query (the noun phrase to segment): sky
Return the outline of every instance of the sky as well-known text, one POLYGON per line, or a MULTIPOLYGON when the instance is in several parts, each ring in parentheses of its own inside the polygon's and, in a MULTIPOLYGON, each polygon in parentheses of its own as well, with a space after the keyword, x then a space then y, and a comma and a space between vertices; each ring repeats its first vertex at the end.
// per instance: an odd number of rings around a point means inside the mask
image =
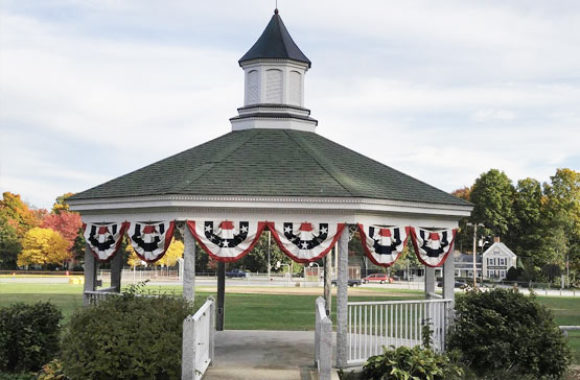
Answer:
MULTIPOLYGON (((319 122, 317 133, 445 191, 471 186, 479 175, 494 167, 503 171, 514 181, 528 177, 547 182, 559 167, 580 170, 580 1, 503 1, 400 1, 278 0, 279 13, 297 45, 313 63, 305 78, 305 105, 319 122)), ((243 72, 236 61, 253 45, 271 18, 275 0, 215 1, 149 0, 0 0, 0 190, 17 193, 32 206, 49 209, 57 196, 67 192, 79 192, 232 131, 229 120, 243 103, 243 72)))

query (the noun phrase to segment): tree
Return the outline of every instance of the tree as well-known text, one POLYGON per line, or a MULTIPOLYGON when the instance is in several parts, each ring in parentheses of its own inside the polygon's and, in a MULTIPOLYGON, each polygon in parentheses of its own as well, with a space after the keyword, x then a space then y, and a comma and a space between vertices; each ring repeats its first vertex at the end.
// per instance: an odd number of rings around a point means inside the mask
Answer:
MULTIPOLYGON (((231 268, 242 268, 254 272, 267 272, 268 258, 268 233, 264 232, 260 237, 257 243, 254 247, 252 251, 239 261, 229 264, 231 268)), ((273 238, 271 238, 270 247, 270 263, 272 271, 278 271, 275 267, 276 262, 279 261, 285 264, 290 264, 291 260, 283 253, 275 242, 273 238)), ((299 265, 294 265, 295 270, 300 270, 301 266, 299 265)), ((278 269, 282 270, 283 266, 278 269)))
POLYGON ((18 237, 16 229, 13 224, 9 223, 8 219, 0 213, 0 266, 6 268, 15 268, 18 254, 21 249, 20 238, 18 237))
POLYGON ((184 248, 184 243, 176 239, 173 239, 164 256, 159 260, 155 262, 155 265, 162 266, 170 267, 175 266, 179 258, 183 258, 184 248))
POLYGON ((511 181, 504 172, 502 172, 496 169, 492 169, 487 172, 482 174, 475 182, 470 195, 471 201, 474 205, 474 209, 472 213, 472 220, 476 223, 483 223, 488 231, 505 239, 507 237, 510 226, 513 221, 513 210, 512 205, 515 191, 511 181))
POLYGON ((39 214, 30 209, 21 199, 19 195, 8 192, 4 192, 2 201, 0 201, 0 218, 2 218, 14 228, 18 237, 22 238, 30 228, 39 226, 41 222, 39 214))
POLYGON ((26 233, 22 242, 22 252, 19 254, 17 262, 19 266, 34 264, 40 264, 44 266, 47 264, 57 264, 61 263, 69 258, 68 248, 69 244, 65 238, 58 232, 48 228, 43 228, 35 227, 26 233))
POLYGON ((52 213, 55 214, 59 214, 63 211, 68 212, 71 210, 67 201, 70 197, 74 195, 74 193, 69 192, 57 197, 55 203, 53 204, 52 213))
POLYGON ((550 253, 553 258, 553 263, 563 265, 567 257, 569 258, 572 270, 576 271, 580 270, 580 173, 570 169, 558 169, 555 175, 550 177, 551 183, 544 184, 545 204, 545 214, 550 223, 545 232, 546 248, 550 253))
POLYGON ((528 273, 534 273, 534 268, 538 268, 549 261, 546 257, 544 234, 547 221, 544 214, 544 197, 541 184, 537 180, 530 178, 519 180, 515 189, 513 204, 513 217, 509 232, 509 237, 510 247, 517 255, 528 273))
POLYGON ((70 212, 64 210, 57 213, 49 214, 45 216, 42 222, 42 228, 49 228, 59 232, 66 239, 69 244, 68 249, 71 250, 80 232, 82 225, 81 217, 78 213, 70 212))
MULTIPOLYGON (((467 225, 470 219, 466 217, 461 219, 458 224, 459 224, 454 246, 461 252, 464 252, 465 250, 470 251, 472 244, 472 231, 467 225)), ((464 186, 463 188, 457 189, 450 194, 462 199, 467 201, 471 201, 471 188, 464 186)))

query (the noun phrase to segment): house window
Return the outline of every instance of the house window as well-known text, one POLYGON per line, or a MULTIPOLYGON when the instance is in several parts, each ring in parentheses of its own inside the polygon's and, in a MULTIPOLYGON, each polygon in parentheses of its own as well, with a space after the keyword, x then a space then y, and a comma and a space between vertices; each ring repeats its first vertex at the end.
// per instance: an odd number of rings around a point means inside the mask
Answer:
POLYGON ((506 276, 506 272, 503 270, 501 270, 500 273, 500 278, 504 279, 506 276))

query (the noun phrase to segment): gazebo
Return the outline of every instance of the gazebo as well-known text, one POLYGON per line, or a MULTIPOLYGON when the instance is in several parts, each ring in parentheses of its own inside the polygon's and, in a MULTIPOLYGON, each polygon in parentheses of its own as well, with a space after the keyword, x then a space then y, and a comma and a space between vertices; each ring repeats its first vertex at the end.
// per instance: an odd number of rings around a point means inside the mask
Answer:
MULTIPOLYGON (((115 253, 121 238, 126 232, 138 254, 146 261, 155 261, 164 254, 175 227, 183 233, 185 246, 183 292, 185 299, 194 300, 196 239, 203 250, 222 263, 237 260, 250 251, 264 229, 269 229, 282 250, 295 261, 305 263, 321 259, 336 245, 338 254, 336 366, 343 367, 361 361, 351 353, 360 348, 355 338, 369 334, 356 331, 357 305, 350 311, 347 297, 349 233, 356 229, 360 231, 367 255, 376 265, 391 266, 403 249, 407 236, 412 239, 418 257, 425 266, 425 293, 427 299, 435 297, 434 268, 442 265, 444 274, 443 305, 451 308, 454 296, 454 275, 453 260, 445 260, 453 244, 454 232, 459 219, 470 215, 471 204, 316 134, 318 123, 304 106, 304 78, 312 63, 294 42, 276 10, 259 39, 239 61, 245 80, 244 106, 238 109, 238 115, 230 119, 232 132, 75 195, 70 200, 71 208, 81 213, 86 228, 87 248, 85 256, 85 293, 97 290, 96 269, 99 261, 111 261, 111 287, 119 292, 121 281, 122 255, 115 253)), ((375 308, 382 321, 393 317, 393 310, 375 308)), ((411 306, 404 313, 425 319, 418 309, 411 306)), ((223 264, 217 288, 223 298, 223 264)), ((363 319, 367 320, 366 307, 363 319)))

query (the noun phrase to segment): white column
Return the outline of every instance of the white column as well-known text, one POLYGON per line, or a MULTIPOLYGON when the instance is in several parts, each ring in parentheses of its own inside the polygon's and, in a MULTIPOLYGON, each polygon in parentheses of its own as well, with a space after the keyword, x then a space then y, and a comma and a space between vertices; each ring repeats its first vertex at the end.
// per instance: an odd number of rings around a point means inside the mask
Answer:
POLYGON ((338 242, 338 269, 337 284, 338 288, 337 293, 337 367, 342 368, 346 367, 348 358, 347 355, 348 351, 347 342, 347 328, 348 296, 347 292, 348 286, 348 247, 349 233, 348 226, 344 228, 338 242))
MULTIPOLYGON (((454 259, 452 254, 450 254, 443 266, 443 299, 449 299, 454 301, 454 292, 455 274, 454 259)), ((452 302, 452 308, 454 303, 452 302)))
POLYGON ((435 292, 435 268, 434 268, 426 266, 424 268, 425 274, 424 278, 425 284, 424 282, 425 298, 427 299, 431 299, 430 294, 434 294, 435 292))
MULTIPOLYGON (((90 247, 87 243, 85 250, 84 261, 84 292, 89 291, 95 291, 97 282, 97 264, 90 247)), ((89 305, 90 298, 83 293, 83 303, 85 306, 89 305)))
POLYGON ((183 297, 187 300, 192 302, 194 301, 195 293, 194 287, 195 285, 195 259, 196 249, 195 240, 186 224, 183 229, 184 245, 184 260, 183 283, 183 297))

